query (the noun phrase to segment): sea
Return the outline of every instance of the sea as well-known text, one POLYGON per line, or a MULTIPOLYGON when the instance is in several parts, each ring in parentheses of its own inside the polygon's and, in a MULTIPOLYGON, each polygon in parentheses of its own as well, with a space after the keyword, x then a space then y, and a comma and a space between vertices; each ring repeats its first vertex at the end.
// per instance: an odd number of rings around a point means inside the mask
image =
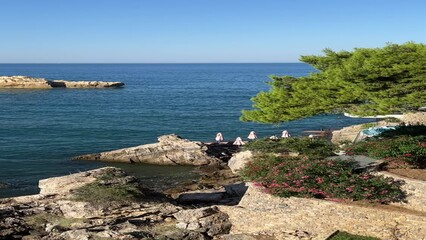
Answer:
POLYGON ((117 166, 139 177, 148 186, 159 188, 175 184, 194 176, 190 172, 193 167, 181 166, 159 166, 143 164, 122 164, 82 161, 71 161, 73 156, 156 142, 158 136, 174 133, 191 140, 212 142, 217 132, 221 132, 226 140, 231 141, 240 136, 245 139, 250 131, 256 131, 258 137, 279 136, 283 130, 287 130, 294 136, 307 135, 306 130, 337 129, 350 125, 364 123, 371 120, 348 118, 341 115, 322 115, 276 125, 240 122, 241 109, 250 109, 252 104, 250 99, 261 91, 268 91, 268 76, 277 75, 304 76, 317 71, 308 65, 303 63, 270 63, 266 64, 0 64, 0 76, 20 75, 45 78, 51 80, 121 81, 125 83, 124 88, 110 89, 64 89, 32 90, 0 89, 0 185, 7 185, 0 189, 0 198, 38 193, 38 180, 51 177, 69 174, 105 166, 117 166))

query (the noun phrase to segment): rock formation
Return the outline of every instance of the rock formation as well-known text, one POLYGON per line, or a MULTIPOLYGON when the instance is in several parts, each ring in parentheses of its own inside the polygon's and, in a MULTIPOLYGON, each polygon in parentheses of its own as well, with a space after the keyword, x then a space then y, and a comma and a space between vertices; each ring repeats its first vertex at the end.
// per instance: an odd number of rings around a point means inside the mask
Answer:
POLYGON ((281 239, 298 240, 302 239, 311 240, 316 239, 321 240, 326 239, 337 230, 346 231, 355 234, 377 237, 381 239, 398 239, 413 240, 422 239, 426 234, 426 217, 425 212, 420 212, 389 208, 371 207, 359 205, 339 203, 325 200, 292 197, 288 198, 281 198, 265 193, 265 189, 248 183, 248 189, 238 206, 219 206, 219 210, 227 214, 232 225, 230 238, 225 237, 221 239, 254 239, 249 236, 266 236, 261 239, 281 239))
POLYGON ((162 195, 140 187, 143 194, 131 201, 113 202, 109 201, 111 194, 122 196, 134 190, 128 186, 140 186, 138 181, 117 168, 107 167, 84 172, 42 180, 38 183, 41 189, 40 194, 6 199, 0 199, 0 239, 35 239, 46 240, 55 239, 59 240, 110 239, 184 239, 188 240, 197 239, 211 239, 217 235, 228 233, 231 226, 227 216, 216 208, 208 208, 197 210, 184 210, 162 195), (87 199, 76 198, 76 193, 89 186, 93 191, 91 195, 86 195, 87 199), (100 200, 108 200, 101 204, 92 201, 94 196, 100 200))
POLYGON ((208 148, 207 145, 200 142, 193 142, 186 139, 183 139, 176 135, 173 134, 169 135, 165 135, 158 138, 159 143, 142 145, 133 147, 98 153, 78 156, 73 158, 73 160, 93 160, 130 163, 146 163, 164 165, 194 165, 196 166, 212 164, 218 162, 217 158, 209 156, 206 152, 208 148))
POLYGON ((248 151, 237 152, 239 153, 234 154, 228 163, 228 167, 232 170, 233 173, 238 173, 239 170, 245 167, 246 163, 250 161, 253 157, 253 153, 254 152, 246 150, 248 151))
POLYGON ((63 88, 101 88, 120 87, 125 85, 121 82, 113 82, 91 81, 76 81, 54 80, 47 80, 43 78, 35 78, 24 76, 0 76, 0 88, 7 88, 30 89, 40 89, 63 88))

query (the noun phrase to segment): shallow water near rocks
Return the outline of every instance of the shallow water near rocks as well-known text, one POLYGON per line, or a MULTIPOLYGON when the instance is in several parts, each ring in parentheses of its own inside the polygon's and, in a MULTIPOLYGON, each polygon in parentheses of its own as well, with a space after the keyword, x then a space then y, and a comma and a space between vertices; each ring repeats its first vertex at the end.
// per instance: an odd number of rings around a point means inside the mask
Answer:
POLYGON ((278 135, 285 129, 295 136, 303 134, 303 130, 335 129, 372 120, 352 119, 338 115, 320 116, 282 124, 279 126, 239 122, 240 111, 251 107, 250 99, 260 91, 268 91, 268 75, 283 75, 302 76, 316 71, 308 65, 300 63, 285 63, 283 64, 0 64, 0 75, 22 75, 50 79, 112 81, 122 81, 127 85, 123 88, 113 89, 62 89, 40 90, 0 90, 0 182, 9 184, 8 188, 0 189, 0 197, 15 196, 38 193, 37 183, 39 179, 62 175, 104 166, 119 166, 140 177, 148 184, 159 186, 167 185, 194 177, 188 172, 193 168, 187 167, 140 165, 124 165, 108 163, 73 161, 69 160, 73 156, 156 142, 156 138, 161 135, 175 133, 185 138, 201 141, 214 141, 216 132, 222 132, 226 140, 233 140, 240 135, 244 140, 253 129, 259 137, 278 135))

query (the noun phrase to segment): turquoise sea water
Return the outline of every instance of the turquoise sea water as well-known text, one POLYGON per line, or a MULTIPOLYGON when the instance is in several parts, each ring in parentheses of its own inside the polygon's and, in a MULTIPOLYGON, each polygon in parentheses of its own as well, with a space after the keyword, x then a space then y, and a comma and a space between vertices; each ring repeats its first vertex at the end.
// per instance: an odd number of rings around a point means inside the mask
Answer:
MULTIPOLYGON (((348 118, 341 116, 322 116, 286 123, 276 126, 239 122, 240 110, 251 107, 250 98, 260 91, 266 91, 269 87, 265 84, 270 74, 302 76, 314 71, 310 66, 300 63, 286 64, 0 64, 0 75, 21 75, 51 79, 115 81, 125 82, 126 87, 118 89, 62 89, 40 90, 0 90, 0 182, 11 184, 9 188, 0 189, 0 197, 14 196, 34 193, 38 192, 37 183, 39 179, 67 174, 112 164, 105 163, 73 161, 69 160, 72 156, 155 142, 158 135, 173 133, 192 140, 213 141, 216 132, 222 132, 226 140, 233 140, 238 136, 245 137, 251 130, 255 130, 260 138, 280 133, 284 129, 288 129, 292 135, 300 135, 305 130, 327 128, 336 129, 353 124, 365 122, 365 120, 348 118)), ((188 167, 164 167, 145 165, 120 165, 132 173, 142 177, 148 183, 174 182, 187 176, 188 167)))

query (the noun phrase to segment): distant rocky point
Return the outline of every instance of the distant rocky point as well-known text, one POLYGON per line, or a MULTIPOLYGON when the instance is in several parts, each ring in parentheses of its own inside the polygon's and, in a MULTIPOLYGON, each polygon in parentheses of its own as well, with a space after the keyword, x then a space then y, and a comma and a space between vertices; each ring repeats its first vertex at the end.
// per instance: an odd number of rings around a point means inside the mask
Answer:
POLYGON ((103 88, 120 87, 125 85, 121 82, 113 82, 91 81, 76 81, 54 80, 47 80, 43 78, 35 78, 24 76, 0 76, 0 88, 6 88, 29 89, 39 89, 62 88, 103 88))

